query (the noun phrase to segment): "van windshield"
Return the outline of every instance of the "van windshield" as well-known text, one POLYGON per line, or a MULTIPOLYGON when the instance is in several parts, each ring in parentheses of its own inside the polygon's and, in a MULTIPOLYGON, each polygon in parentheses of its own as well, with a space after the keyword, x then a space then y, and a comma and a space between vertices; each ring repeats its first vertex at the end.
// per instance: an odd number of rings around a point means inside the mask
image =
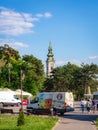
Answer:
POLYGON ((40 98, 36 97, 29 103, 33 104, 31 103, 38 103, 39 99, 40 98))
POLYGON ((13 96, 13 97, 18 100, 18 96, 16 95, 13 96))

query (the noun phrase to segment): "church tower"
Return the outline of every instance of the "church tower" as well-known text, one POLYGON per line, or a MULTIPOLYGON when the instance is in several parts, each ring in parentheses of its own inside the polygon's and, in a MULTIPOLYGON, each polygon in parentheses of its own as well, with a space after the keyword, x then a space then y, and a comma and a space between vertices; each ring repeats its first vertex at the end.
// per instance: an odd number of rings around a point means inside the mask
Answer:
POLYGON ((54 56, 52 52, 52 48, 51 41, 49 44, 47 57, 46 64, 46 73, 47 77, 51 77, 52 73, 51 75, 51 72, 53 69, 55 65, 54 56))

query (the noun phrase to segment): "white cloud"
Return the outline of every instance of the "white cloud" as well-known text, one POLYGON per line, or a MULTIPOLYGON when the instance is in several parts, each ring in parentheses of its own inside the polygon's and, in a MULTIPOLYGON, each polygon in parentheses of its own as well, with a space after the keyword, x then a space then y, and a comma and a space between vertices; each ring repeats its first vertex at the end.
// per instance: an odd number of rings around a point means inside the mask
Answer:
POLYGON ((37 13, 36 17, 33 17, 32 14, 26 13, 22 13, 24 12, 20 13, 13 10, 2 7, 0 7, 0 34, 13 35, 18 35, 28 33, 34 32, 33 30, 34 24, 35 26, 34 22, 38 21, 42 17, 48 18, 52 16, 50 13, 38 14, 37 13))
POLYGON ((57 61, 55 62, 56 66, 61 66, 67 63, 65 62, 67 61, 57 61))
POLYGON ((92 64, 90 63, 98 64, 98 56, 91 56, 87 57, 84 61, 84 63, 87 62, 85 63, 92 64))
POLYGON ((35 15, 40 18, 43 17, 43 14, 39 14, 41 13, 35 15))
POLYGON ((82 60, 72 59, 71 59, 63 61, 57 61, 55 62, 55 66, 61 66, 65 65, 69 62, 72 64, 77 64, 75 65, 81 66, 82 63, 87 64, 92 64, 90 63, 97 64, 98 64, 98 56, 91 56, 82 60))
POLYGON ((28 21, 32 21, 30 22, 34 21, 38 21, 39 19, 35 17, 32 17, 32 15, 27 13, 22 13, 25 20, 26 19, 28 21))
POLYGON ((7 44, 13 48, 28 48, 29 47, 28 44, 27 44, 20 42, 16 41, 13 39, 0 39, 0 46, 6 44, 7 44))
POLYGON ((15 41, 14 46, 18 47, 16 46, 24 48, 30 47, 26 44, 21 42, 16 42, 15 41))
POLYGON ((98 56, 90 56, 89 59, 94 60, 98 59, 98 56))
POLYGON ((52 14, 48 12, 47 12, 43 14, 40 13, 36 15, 38 18, 42 18, 43 17, 48 18, 52 17, 52 14))
POLYGON ((52 17, 52 14, 48 12, 47 11, 44 15, 44 17, 48 18, 52 17))
POLYGON ((78 60, 74 59, 69 59, 71 60, 61 61, 56 61, 55 65, 56 63, 56 66, 60 66, 65 65, 69 62, 72 64, 76 64, 76 65, 80 66, 82 62, 78 60))

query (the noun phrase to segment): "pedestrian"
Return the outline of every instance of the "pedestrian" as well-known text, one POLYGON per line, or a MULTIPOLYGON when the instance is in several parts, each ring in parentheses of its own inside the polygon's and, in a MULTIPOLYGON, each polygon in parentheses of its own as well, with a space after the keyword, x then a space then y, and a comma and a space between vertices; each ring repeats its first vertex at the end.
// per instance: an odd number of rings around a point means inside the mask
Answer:
POLYGON ((91 109, 91 103, 89 99, 88 99, 86 104, 87 112, 89 113, 91 109))
POLYGON ((94 114, 96 110, 96 101, 93 97, 92 102, 92 108, 94 114))
POLYGON ((85 100, 83 99, 81 99, 81 107, 82 113, 84 113, 85 107, 85 100))

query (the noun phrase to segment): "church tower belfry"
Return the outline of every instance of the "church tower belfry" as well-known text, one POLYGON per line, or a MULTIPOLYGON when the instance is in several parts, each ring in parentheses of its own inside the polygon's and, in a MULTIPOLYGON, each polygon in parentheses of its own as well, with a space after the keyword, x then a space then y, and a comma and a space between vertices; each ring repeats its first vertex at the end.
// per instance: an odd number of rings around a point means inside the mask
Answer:
POLYGON ((52 46, 51 41, 49 44, 47 57, 46 64, 46 73, 47 77, 50 77, 52 75, 51 72, 53 69, 55 65, 54 56, 52 52, 52 46))

